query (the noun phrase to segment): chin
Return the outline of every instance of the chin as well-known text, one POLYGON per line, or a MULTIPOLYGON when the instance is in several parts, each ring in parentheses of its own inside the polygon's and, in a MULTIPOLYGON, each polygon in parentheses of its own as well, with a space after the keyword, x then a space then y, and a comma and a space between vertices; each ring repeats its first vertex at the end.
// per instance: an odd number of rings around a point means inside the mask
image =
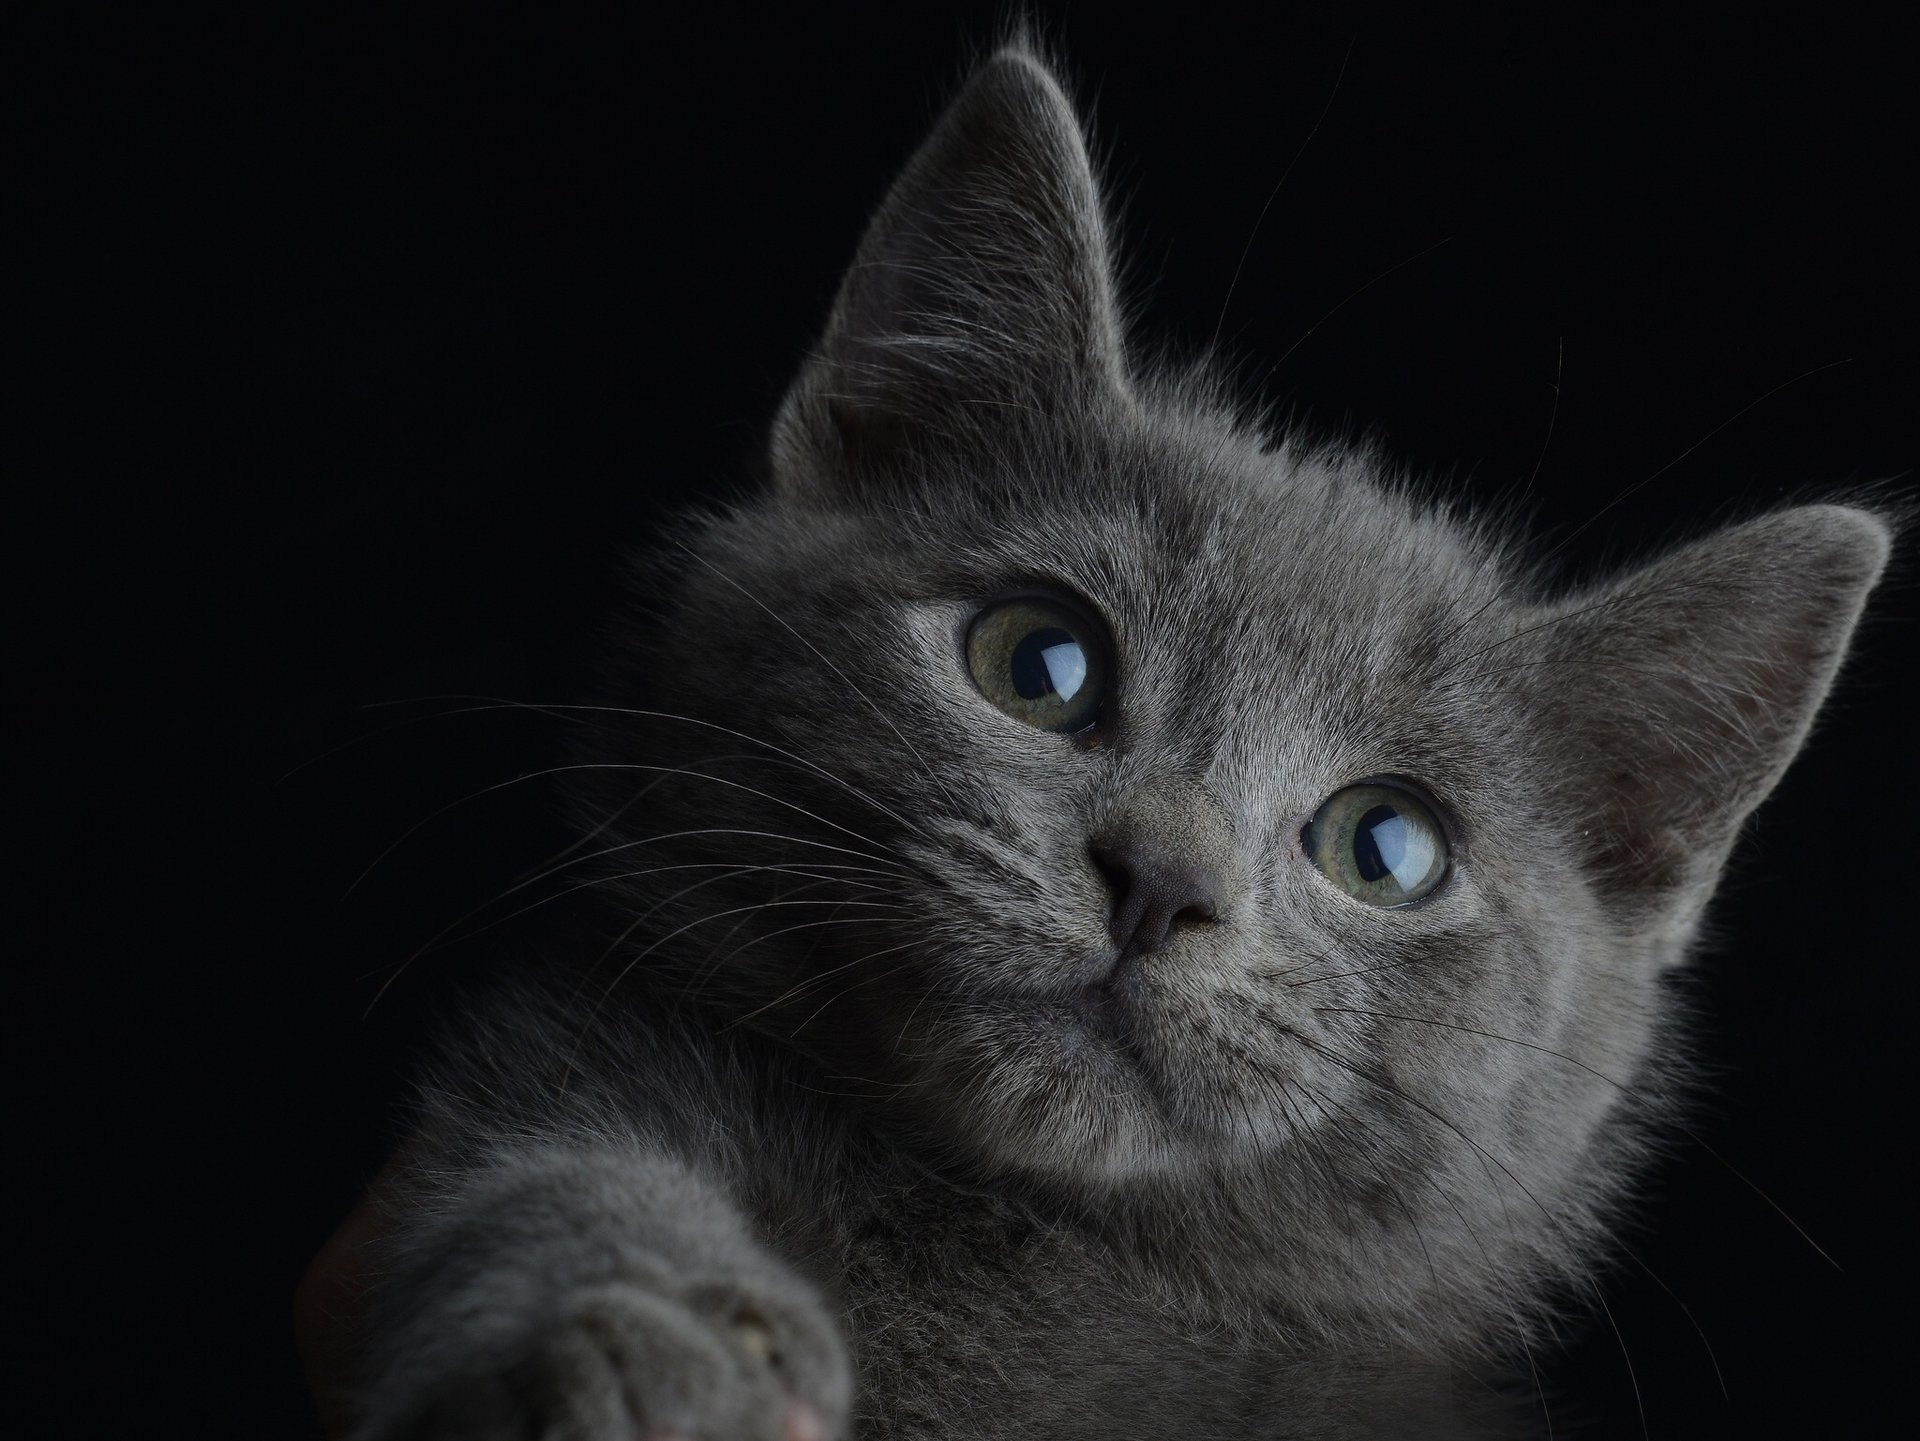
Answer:
POLYGON ((1206 1139, 1177 1122, 1178 1110, 1119 1025, 1111 1007, 1098 997, 1077 996, 1064 1000, 1010 1007, 996 1014, 980 1006, 920 1058, 911 1086, 927 1116, 926 1127, 952 1159, 981 1174, 1035 1182, 1055 1190, 1117 1189, 1192 1168, 1206 1139))

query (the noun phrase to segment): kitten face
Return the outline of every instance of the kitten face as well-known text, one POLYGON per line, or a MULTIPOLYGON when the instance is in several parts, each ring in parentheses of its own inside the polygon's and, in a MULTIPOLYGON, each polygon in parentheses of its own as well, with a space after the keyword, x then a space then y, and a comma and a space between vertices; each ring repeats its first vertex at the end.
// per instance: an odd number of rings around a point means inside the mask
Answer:
POLYGON ((1113 305, 1099 205, 1077 126, 1054 81, 1027 55, 1009 51, 978 73, 876 215, 821 342, 781 409, 769 494, 696 528, 675 553, 671 608, 633 637, 626 703, 661 713, 595 734, 592 770, 582 809, 622 866, 632 927, 610 948, 720 1016, 808 1053, 908 1144, 966 1170, 1111 1199, 1218 1182, 1288 1231, 1302 1267, 1369 1264, 1380 1283, 1453 1269, 1524 1269, 1590 1231, 1621 1183, 1623 1100, 1666 1063, 1659 970, 1679 960, 1738 828, 1801 743, 1887 550, 1885 527, 1861 511, 1809 506, 1736 527, 1581 596, 1549 597, 1500 542, 1408 497, 1367 453, 1294 450, 1245 426, 1200 380, 1149 376, 1128 362, 1113 305))
MULTIPOLYGON (((1433 1071, 1420 1094, 1446 1107, 1516 1104, 1514 1067, 1461 1033, 1380 1035, 1384 1022, 1353 1011, 1410 1010, 1455 1024, 1569 1044, 1581 1012, 1546 1000, 1604 982, 1636 1024, 1621 1062, 1629 1068, 1651 1024, 1650 967, 1591 953, 1577 938, 1595 922, 1525 718, 1478 655, 1502 656, 1515 623, 1485 549, 1444 521, 1378 495, 1362 476, 1220 435, 1161 437, 1119 414, 1071 453, 1000 476, 983 464, 865 511, 827 511, 782 500, 719 531, 715 574, 693 569, 694 636, 725 612, 738 629, 717 665, 682 654, 669 663, 685 688, 724 679, 694 712, 761 716, 769 739, 871 798, 808 768, 743 762, 770 792, 846 829, 798 828, 898 869, 878 879, 888 911, 856 904, 806 938, 814 974, 849 969, 802 996, 803 1044, 854 1028, 874 1043, 858 1060, 928 1112, 927 1131, 957 1141, 988 1166, 1115 1180, 1254 1153, 1312 1160, 1309 1137, 1358 1113, 1403 1136, 1405 1103, 1363 1076, 1433 1071), (1006 596, 1046 597, 1086 615, 1109 654, 1098 720, 1084 736, 1050 732, 1004 712, 969 671, 967 633, 976 616, 1006 596), (1454 861, 1438 889, 1417 904, 1385 910, 1348 895, 1303 852, 1302 829, 1330 795, 1380 776, 1423 788, 1443 820, 1454 861), (1115 889, 1095 850, 1125 839, 1205 869, 1218 880, 1214 919, 1177 923, 1158 949, 1122 955, 1115 889), (777 617, 741 595, 778 598, 777 617)), ((794 833, 797 814, 776 803, 742 815, 742 828, 794 833)), ((707 809, 712 788, 684 781, 672 791, 707 809)))

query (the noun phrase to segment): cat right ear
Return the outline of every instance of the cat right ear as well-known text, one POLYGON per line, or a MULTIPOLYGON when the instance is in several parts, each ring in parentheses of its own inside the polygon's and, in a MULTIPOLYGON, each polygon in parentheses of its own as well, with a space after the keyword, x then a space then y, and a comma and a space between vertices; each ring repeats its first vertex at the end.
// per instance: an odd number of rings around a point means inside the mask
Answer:
POLYGON ((1811 505, 1772 513, 1683 547, 1596 591, 1564 601, 1519 636, 1531 650, 1508 675, 1532 675, 1550 705, 1545 730, 1565 743, 1556 779, 1573 810, 1603 893, 1641 925, 1691 924, 1710 894, 1741 824, 1776 783, 1805 739, 1840 665, 1866 600, 1888 562, 1892 529, 1879 514, 1839 505, 1811 505))
POLYGON ((1084 407, 1125 395, 1125 363, 1099 197, 1080 127, 1059 84, 1028 49, 1004 48, 976 72, 895 182, 870 224, 839 290, 822 339, 783 401, 773 432, 772 457, 780 485, 804 494, 839 488, 919 447, 960 448, 1068 407, 1084 407))

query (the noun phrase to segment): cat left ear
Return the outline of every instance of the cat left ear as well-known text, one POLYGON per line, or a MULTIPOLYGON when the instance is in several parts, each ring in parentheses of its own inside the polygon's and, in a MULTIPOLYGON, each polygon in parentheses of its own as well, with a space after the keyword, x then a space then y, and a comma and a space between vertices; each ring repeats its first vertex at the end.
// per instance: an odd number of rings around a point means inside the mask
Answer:
POLYGON ((1541 731, 1563 746, 1554 778, 1578 820, 1601 892, 1642 925, 1688 924, 1707 900, 1743 821, 1774 787, 1805 739, 1840 665, 1869 593, 1886 566, 1892 540, 1888 524, 1868 511, 1831 504, 1776 512, 1686 546, 1599 590, 1563 603, 1528 633, 1533 656, 1520 664, 1536 674, 1549 706, 1541 731))
POLYGON ((1011 46, 977 71, 897 180, 871 222, 835 301, 824 335, 782 404, 773 436, 773 460, 782 483, 804 489, 841 483, 848 475, 884 463, 901 445, 947 445, 1125 390, 1125 366, 1099 197, 1081 130, 1059 83, 1029 51, 1011 46))

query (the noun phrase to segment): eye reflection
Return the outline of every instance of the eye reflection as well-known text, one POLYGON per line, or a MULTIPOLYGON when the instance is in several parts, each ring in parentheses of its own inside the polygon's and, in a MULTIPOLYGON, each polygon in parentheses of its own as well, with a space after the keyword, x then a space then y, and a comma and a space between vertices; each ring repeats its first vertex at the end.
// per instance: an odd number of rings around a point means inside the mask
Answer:
POLYGON ((1358 872, 1366 882, 1375 883, 1390 875, 1396 885, 1411 893, 1434 868, 1435 849, 1433 836, 1410 825, 1406 817, 1389 806, 1381 805, 1368 810, 1355 825, 1354 856, 1358 872))
POLYGON ((1447 878, 1451 859, 1445 833, 1433 811, 1420 798, 1401 786, 1367 782, 1335 792, 1315 813, 1302 832, 1303 851, 1328 881, 1355 899, 1383 909, 1408 904, 1430 894, 1447 878))
POLYGON ((1106 679, 1106 660, 1098 628, 1061 602, 1038 598, 1017 598, 986 607, 974 620, 967 636, 966 655, 969 671, 984 696, 1004 713, 1038 728, 1069 733, 1087 729, 1097 718, 1106 679))
POLYGON ((1042 699, 1050 691, 1056 693, 1063 702, 1072 700, 1085 682, 1088 668, 1084 648, 1067 631, 1056 628, 1045 628, 1030 633, 1018 643, 1010 659, 1011 677, 1015 688, 1022 698, 1030 701, 1042 699))

